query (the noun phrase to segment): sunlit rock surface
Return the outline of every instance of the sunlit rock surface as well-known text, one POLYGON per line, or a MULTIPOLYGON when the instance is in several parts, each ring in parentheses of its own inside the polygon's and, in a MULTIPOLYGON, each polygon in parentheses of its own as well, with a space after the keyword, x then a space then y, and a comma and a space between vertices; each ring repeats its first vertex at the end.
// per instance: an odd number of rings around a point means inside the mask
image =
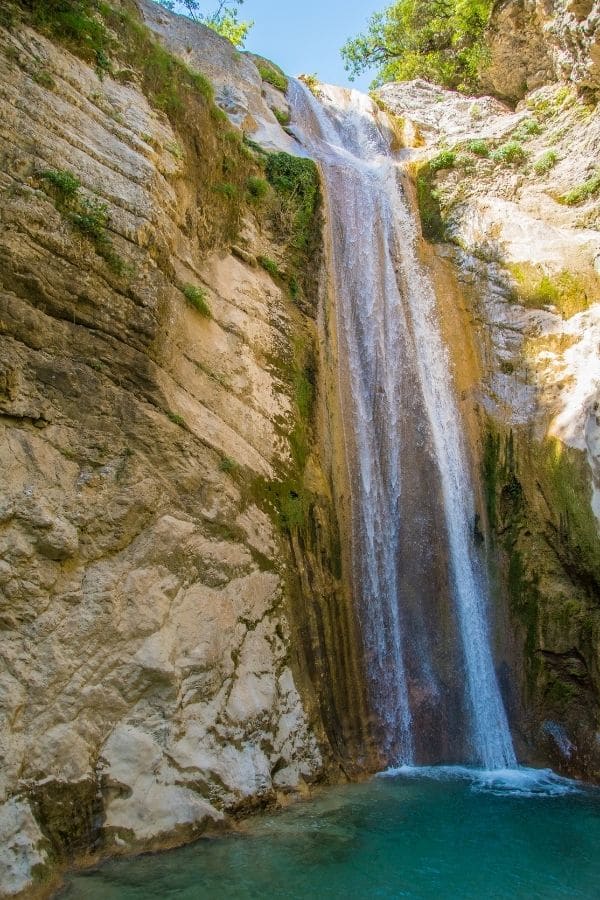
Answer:
MULTIPOLYGON (((197 192, 211 172, 190 165, 193 153, 133 83, 119 84, 27 28, 0 32, 0 93, 2 106, 0 198, 0 471, 0 893, 19 893, 51 862, 113 844, 117 850, 189 839, 230 812, 276 801, 276 795, 305 789, 323 767, 321 753, 293 672, 286 570, 289 552, 280 528, 231 475, 236 468, 245 473, 245 484, 274 478, 289 454, 292 388, 280 375, 296 335, 286 294, 256 262, 256 255, 280 252, 250 214, 240 231, 236 257, 222 236, 227 207, 210 188, 200 203, 197 192), (64 220, 38 174, 64 168, 111 211, 111 242, 126 268, 120 276, 64 220), (204 318, 185 301, 181 286, 202 284, 213 318, 204 318), (47 85, 32 77, 43 67, 47 85)), ((193 28, 189 63, 202 56, 215 79, 231 65, 232 81, 257 124, 247 130, 266 143, 286 147, 291 143, 261 99, 261 82, 254 65, 243 57, 233 65, 233 48, 213 33, 193 28)))

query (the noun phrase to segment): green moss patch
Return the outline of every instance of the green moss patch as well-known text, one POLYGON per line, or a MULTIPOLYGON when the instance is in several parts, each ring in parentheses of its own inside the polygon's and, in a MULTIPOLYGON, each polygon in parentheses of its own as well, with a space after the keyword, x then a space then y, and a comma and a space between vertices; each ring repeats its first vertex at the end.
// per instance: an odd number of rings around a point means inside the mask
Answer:
POLYGON ((586 282, 579 276, 565 270, 553 275, 545 274, 537 266, 530 264, 513 264, 508 267, 516 283, 516 298, 525 305, 535 308, 540 308, 550 305, 555 306, 564 318, 568 318, 575 314, 588 308, 591 301, 586 282))
POLYGON ((419 166, 416 171, 416 181, 417 199, 423 236, 430 242, 440 242, 446 240, 446 226, 442 215, 438 192, 435 188, 435 172, 428 162, 419 166))

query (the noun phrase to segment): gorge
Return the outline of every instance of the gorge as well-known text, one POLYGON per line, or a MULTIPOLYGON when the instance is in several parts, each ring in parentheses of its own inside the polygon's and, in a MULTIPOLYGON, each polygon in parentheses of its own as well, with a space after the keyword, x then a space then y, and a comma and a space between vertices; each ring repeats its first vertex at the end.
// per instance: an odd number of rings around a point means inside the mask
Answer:
POLYGON ((0 891, 7 896, 50 895, 68 866, 182 845, 263 811, 314 795, 317 799, 245 825, 248 843, 223 838, 165 856, 166 883, 151 856, 70 879, 66 896, 124 897, 166 895, 169 878, 191 896, 254 896, 278 884, 291 857, 301 897, 317 894, 322 877, 331 877, 332 896, 346 896, 355 876, 365 897, 401 883, 416 896, 482 896, 476 877, 463 889, 453 861, 441 852, 427 882, 428 853, 459 836, 474 867, 491 819, 524 841, 538 827, 545 845, 515 888, 490 858, 494 896, 529 896, 548 870, 543 896, 594 896, 598 797, 570 779, 600 780, 600 219, 599 12, 597 4, 502 2, 491 13, 486 96, 468 96, 419 79, 385 84, 370 95, 286 76, 270 61, 242 53, 213 31, 146 0, 86 5, 80 37, 31 0, 0 10, 0 224, 0 660, 0 891), (561 836, 552 813, 542 821, 518 804, 534 795, 555 804, 577 849, 578 880, 563 884, 551 866, 561 836), (427 837, 422 858, 389 851, 403 842, 404 804, 427 837), (303 872, 319 833, 332 854, 303 872), (243 879, 220 883, 238 859, 243 879), (427 829, 439 809, 440 833, 427 829), (387 836, 379 844, 377 808, 387 836), (197 874, 204 851, 208 875, 197 874))

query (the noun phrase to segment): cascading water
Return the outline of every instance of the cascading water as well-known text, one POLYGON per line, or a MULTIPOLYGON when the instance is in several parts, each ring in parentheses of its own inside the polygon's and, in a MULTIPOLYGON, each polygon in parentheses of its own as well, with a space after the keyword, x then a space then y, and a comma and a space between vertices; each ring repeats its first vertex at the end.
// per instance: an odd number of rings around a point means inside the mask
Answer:
POLYGON ((400 183, 401 166, 391 149, 391 133, 368 96, 327 85, 318 101, 300 82, 291 82, 290 97, 297 136, 323 171, 330 233, 332 277, 338 328, 339 387, 351 499, 353 580, 361 624, 373 707, 381 726, 381 740, 390 763, 446 762, 453 751, 438 738, 450 704, 461 710, 468 738, 457 739, 469 761, 493 770, 517 765, 494 669, 487 626, 487 590, 474 545, 474 502, 459 416, 453 394, 449 358, 440 334, 433 287, 416 254, 417 229, 400 183), (442 621, 440 596, 451 597, 451 625, 442 621), (416 717, 429 722, 430 746, 424 748, 416 717), (465 683, 452 687, 454 660, 459 659, 465 683), (451 628, 459 635, 452 650, 451 628))

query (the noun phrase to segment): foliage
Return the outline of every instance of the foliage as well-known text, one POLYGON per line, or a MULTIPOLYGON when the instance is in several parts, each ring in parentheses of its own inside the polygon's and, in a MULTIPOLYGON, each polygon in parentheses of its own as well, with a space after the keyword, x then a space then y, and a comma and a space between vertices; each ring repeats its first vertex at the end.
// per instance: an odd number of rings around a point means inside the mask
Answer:
POLYGON ((310 74, 304 73, 298 77, 318 100, 321 96, 322 92, 320 88, 320 83, 321 83, 316 74, 310 74))
POLYGON ((181 427, 185 427, 186 425, 184 418, 182 416, 171 411, 168 411, 167 414, 168 418, 175 424, 181 427))
POLYGON ((453 167, 456 161, 456 153, 451 150, 443 150, 429 162, 430 171, 435 172, 445 169, 449 169, 453 167))
POLYGON ((269 257, 260 255, 258 258, 259 265, 274 278, 279 278, 281 274, 279 267, 276 261, 275 261, 269 257))
POLYGON ((374 84, 397 80, 403 81, 421 77, 453 89, 471 91, 477 88, 478 74, 488 57, 483 37, 493 0, 397 0, 383 11, 372 16, 365 33, 347 42, 341 52, 347 70, 352 78, 374 66, 379 70, 374 84))
POLYGON ((560 198, 562 202, 568 205, 576 205, 596 195, 600 190, 600 169, 588 179, 568 192, 560 198))
POLYGON ((276 108, 273 108, 272 111, 275 117, 281 126, 285 127, 289 125, 291 120, 290 112, 285 112, 276 108))
POLYGON ((490 153, 489 147, 486 141, 481 139, 477 139, 470 142, 468 146, 469 151, 474 154, 478 156, 486 158, 489 157, 490 153))
POLYGON ((49 90, 53 90, 56 86, 56 82, 50 73, 46 70, 42 68, 33 72, 31 77, 39 85, 49 90))
POLYGON ((109 58, 113 40, 103 20, 98 14, 101 8, 100 0, 21 0, 21 6, 30 13, 32 25, 38 29, 47 32, 72 49, 85 59, 95 64, 100 75, 110 69, 109 58))
POLYGON ((439 242, 444 240, 446 231, 441 211, 438 195, 433 186, 435 175, 431 168, 430 164, 424 163, 417 171, 416 179, 417 197, 423 235, 428 240, 432 242, 439 242))
POLYGON ((512 140, 503 144, 491 153, 491 157, 494 162, 498 162, 506 164, 522 164, 527 158, 527 154, 520 141, 512 140))
POLYGON ((269 183, 263 178, 256 176, 251 176, 246 183, 247 190, 251 197, 256 200, 261 200, 265 198, 269 191, 269 183))
POLYGON ((548 150, 539 157, 534 164, 533 168, 535 173, 538 175, 544 175, 554 167, 558 160, 557 153, 553 150, 548 150))
POLYGON ((237 462, 229 457, 226 456, 221 459, 219 467, 221 471, 226 473, 230 473, 236 470, 238 466, 237 462))
POLYGON ((289 214, 288 228, 290 233, 292 246, 295 250, 304 251, 308 248, 312 236, 313 222, 319 198, 319 179, 317 169, 314 162, 308 159, 292 156, 284 152, 269 154, 266 165, 267 179, 285 203, 286 210, 289 214))
MULTIPOLYGON (((221 0, 215 10, 211 13, 200 13, 201 3, 197 0, 181 0, 180 5, 184 7, 185 14, 193 20, 209 27, 230 41, 237 47, 243 47, 248 34, 254 23, 250 21, 238 21, 238 9, 243 4, 243 0, 221 0)), ((175 11, 178 4, 173 0, 157 0, 160 4, 171 11, 175 11)))
POLYGON ((288 80, 284 72, 279 67, 269 60, 261 57, 254 57, 256 65, 262 79, 284 93, 288 90, 288 80))
POLYGON ((516 128, 512 135, 512 140, 524 141, 535 135, 539 135, 542 129, 537 120, 533 118, 524 119, 516 128))
POLYGON ((54 189, 55 195, 60 202, 65 204, 76 196, 81 186, 80 180, 73 174, 65 170, 47 170, 40 173, 39 177, 54 189))
POLYGON ((189 304, 201 315, 207 318, 211 318, 212 314, 207 302, 206 295, 203 289, 197 286, 190 284, 188 284, 183 287, 182 291, 189 304))
POLYGON ((222 182, 215 185, 215 191, 225 197, 229 200, 234 200, 237 196, 238 192, 236 187, 234 184, 227 182, 222 182))
POLYGON ((75 230, 92 242, 96 251, 116 274, 123 275, 126 269, 124 261, 114 250, 108 231, 110 216, 107 204, 94 196, 85 196, 80 193, 81 183, 74 174, 66 170, 44 170, 38 176, 54 200, 56 208, 75 230))

